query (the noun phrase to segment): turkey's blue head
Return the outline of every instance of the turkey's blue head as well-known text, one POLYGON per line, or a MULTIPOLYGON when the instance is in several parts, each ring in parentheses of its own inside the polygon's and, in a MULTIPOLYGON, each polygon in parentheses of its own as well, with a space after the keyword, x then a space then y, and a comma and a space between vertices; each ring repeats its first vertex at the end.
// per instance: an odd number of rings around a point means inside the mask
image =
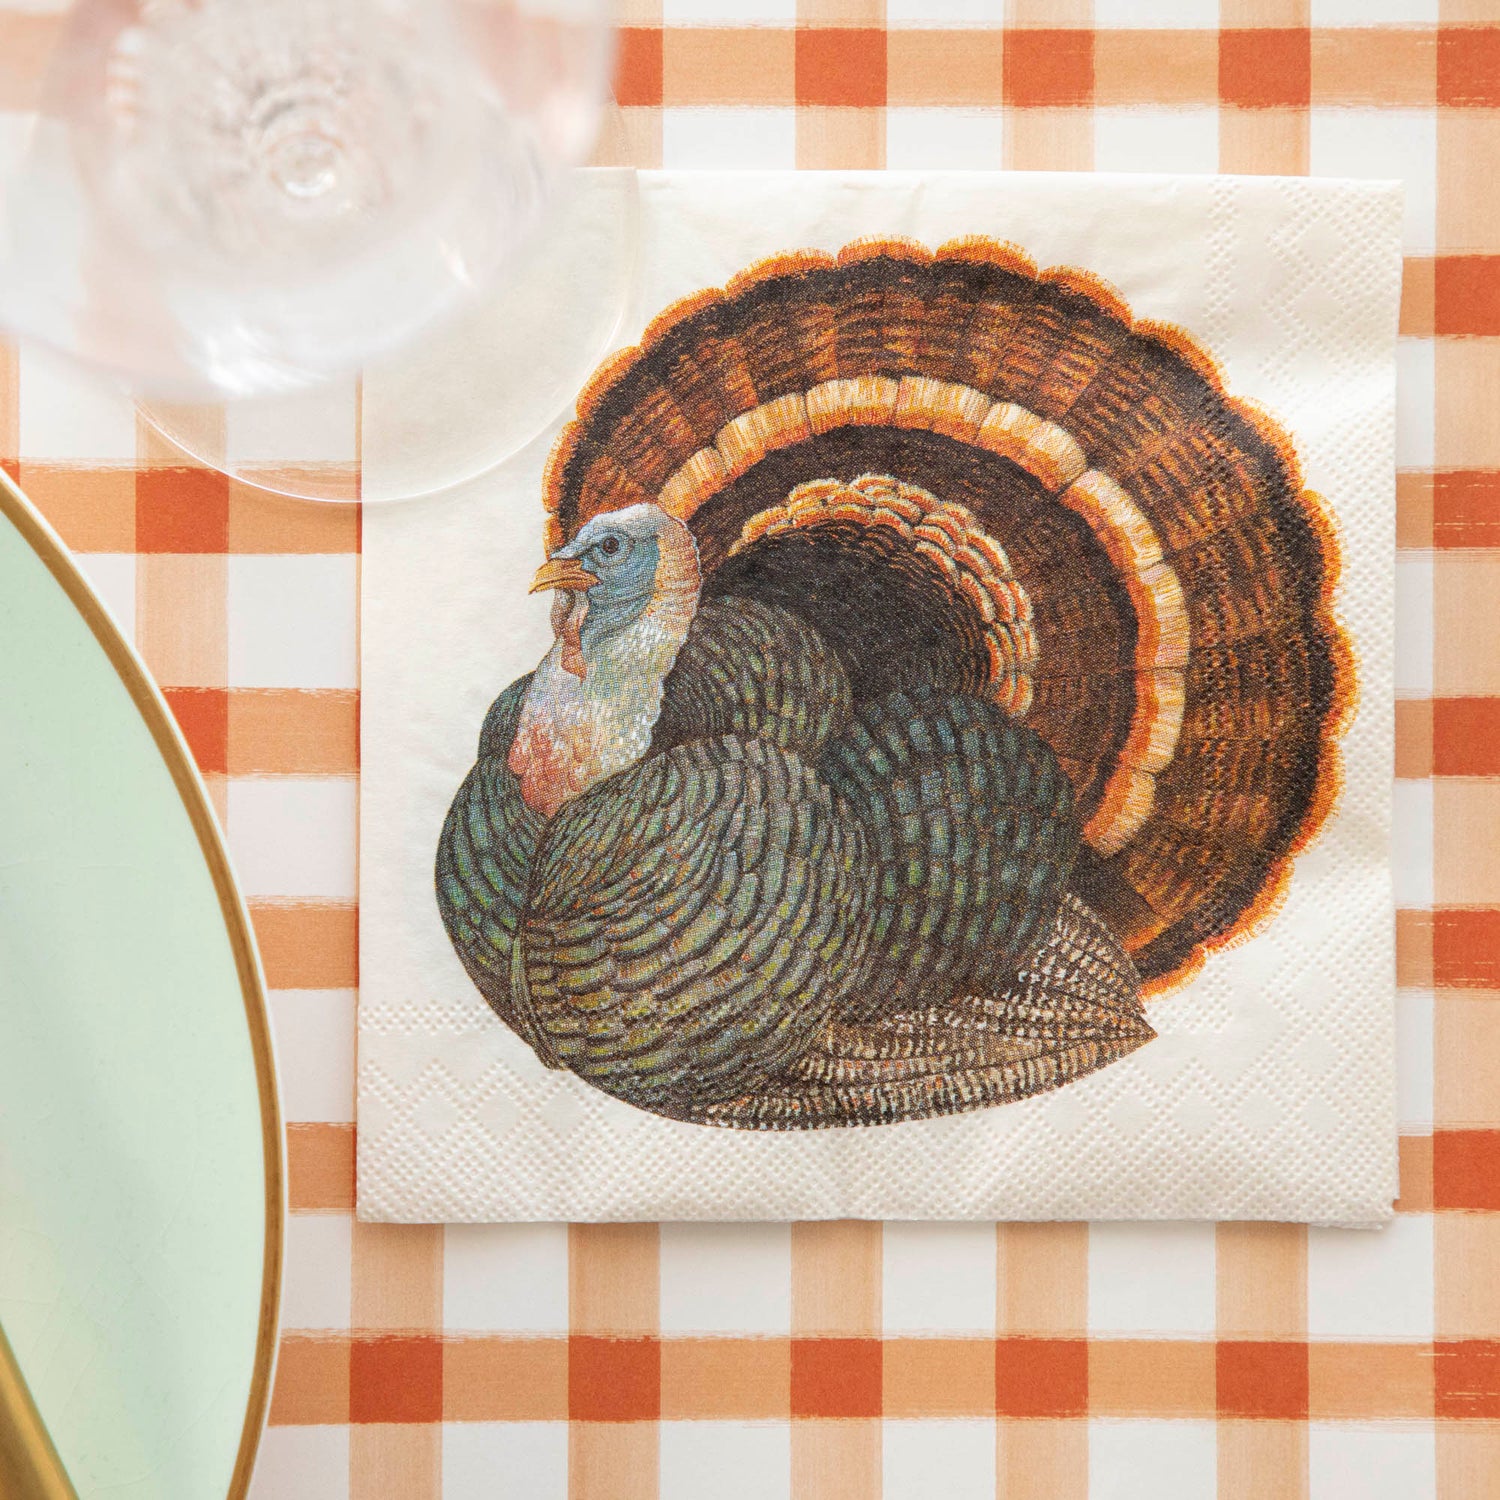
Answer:
POLYGON ((586 595, 585 645, 634 623, 653 606, 690 589, 695 603, 699 580, 696 547, 688 528, 656 504, 642 503, 598 515, 587 522, 570 542, 553 552, 533 580, 531 591, 554 589, 586 595))

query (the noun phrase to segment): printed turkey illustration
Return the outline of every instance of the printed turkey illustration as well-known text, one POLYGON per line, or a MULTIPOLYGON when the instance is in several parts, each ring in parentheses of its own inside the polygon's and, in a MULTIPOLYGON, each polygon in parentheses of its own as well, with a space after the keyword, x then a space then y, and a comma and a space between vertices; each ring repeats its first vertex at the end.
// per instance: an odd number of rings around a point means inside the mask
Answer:
POLYGON ((672 308, 593 378, 547 465, 548 556, 532 588, 554 590, 554 644, 537 669, 499 694, 441 834, 435 873, 439 909, 459 959, 490 1006, 539 1057, 638 1107, 684 1121, 761 1130, 887 1124, 991 1106, 1072 1082, 1152 1040, 1143 1004, 1271 915, 1297 854, 1330 810, 1353 675, 1329 602, 1337 571, 1330 524, 1301 483, 1290 443, 1268 418, 1226 394, 1211 361, 1179 330, 1137 323, 1109 289, 1080 272, 1042 272, 1010 246, 970 239, 934 251, 890 240, 779 257, 672 308))

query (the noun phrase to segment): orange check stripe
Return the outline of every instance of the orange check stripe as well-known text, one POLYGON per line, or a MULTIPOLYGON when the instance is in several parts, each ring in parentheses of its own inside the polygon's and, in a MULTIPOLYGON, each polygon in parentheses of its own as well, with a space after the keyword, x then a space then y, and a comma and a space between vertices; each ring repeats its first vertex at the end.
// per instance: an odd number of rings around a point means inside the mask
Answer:
MULTIPOLYGON (((875 1418, 1006 1417, 1008 1405, 1023 1404, 1041 1420, 1055 1420, 1076 1409, 1105 1418, 1389 1421, 1436 1415, 1462 1420, 1492 1420, 1500 1408, 1500 1341, 1468 1338, 1409 1341, 1120 1339, 1081 1341, 1013 1339, 932 1340, 916 1337, 877 1341, 880 1365, 901 1372, 885 1380, 895 1402, 873 1404, 875 1418), (1023 1397, 1007 1378, 997 1387, 979 1376, 999 1369, 1030 1370, 1041 1383, 1023 1397)), ((439 1420, 433 1402, 441 1399, 443 1420, 469 1422, 574 1421, 605 1427, 650 1424, 667 1388, 675 1391, 668 1409, 674 1420, 723 1420, 723 1393, 715 1384, 689 1390, 673 1373, 703 1340, 436 1336, 358 1333, 284 1335, 271 1418, 273 1425, 316 1425, 349 1420, 421 1427, 439 1420), (622 1389, 606 1392, 592 1388, 607 1374, 623 1382, 622 1389), (589 1418, 580 1417, 579 1402, 607 1407, 589 1418)), ((716 1361, 726 1372, 743 1364, 762 1371, 762 1395, 740 1407, 753 1420, 798 1419, 795 1390, 785 1375, 798 1364, 797 1340, 725 1338, 717 1340, 716 1361)), ((816 1341, 831 1368, 839 1360, 841 1340, 816 1341)))
POLYGON ((359 693, 349 690, 237 689, 227 691, 226 749, 227 769, 231 775, 355 775, 359 765, 359 693))
POLYGON ((1432 545, 1448 548, 1500 548, 1500 471, 1467 469, 1442 471, 1432 475, 1432 545))
POLYGON ((1500 699, 1485 697, 1435 698, 1431 703, 1431 725, 1430 744, 1432 773, 1441 776, 1500 776, 1500 699))
POLYGON ((1436 910, 1431 917, 1431 983, 1441 987, 1500 989, 1500 910, 1488 908, 1450 908, 1436 910))
POLYGON ((26 457, 19 462, 18 482, 72 550, 84 552, 280 554, 350 553, 359 550, 359 514, 357 506, 308 502, 232 481, 201 467, 178 465, 164 467, 47 462, 26 457))
POLYGON ((357 986, 357 915, 355 906, 344 902, 290 901, 251 901, 250 913, 268 984, 272 988, 303 989, 330 988, 348 989, 357 986))
POLYGON ((352 1124, 315 1122, 293 1123, 286 1125, 286 1146, 289 1207, 293 1213, 353 1212, 355 1200, 355 1128, 352 1124))

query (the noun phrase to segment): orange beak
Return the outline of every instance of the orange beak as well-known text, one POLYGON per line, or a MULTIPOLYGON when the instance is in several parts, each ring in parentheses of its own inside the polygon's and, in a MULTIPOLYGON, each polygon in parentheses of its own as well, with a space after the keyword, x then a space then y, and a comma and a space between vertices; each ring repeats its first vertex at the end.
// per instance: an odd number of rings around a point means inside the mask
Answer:
POLYGON ((562 589, 584 592, 599 582, 597 577, 588 571, 575 559, 559 557, 547 560, 537 572, 528 591, 534 593, 545 590, 562 589))

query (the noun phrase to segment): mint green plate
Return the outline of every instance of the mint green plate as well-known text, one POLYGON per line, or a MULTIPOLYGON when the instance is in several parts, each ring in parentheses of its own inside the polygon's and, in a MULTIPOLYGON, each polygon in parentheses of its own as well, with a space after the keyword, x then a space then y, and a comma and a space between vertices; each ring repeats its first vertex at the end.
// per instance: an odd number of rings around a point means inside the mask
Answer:
MULTIPOLYGON (((281 1139, 263 987, 249 927, 202 784, 159 693, 52 533, 6 477, 0 474, 0 1322, 66 1475, 82 1500, 213 1500, 244 1495, 266 1410, 275 1345, 283 1210, 281 1139)), ((0 1443, 24 1450, 26 1425, 0 1414, 0 1443)), ((35 1494, 67 1493, 41 1477, 35 1494)), ((42 1476, 48 1454, 32 1454, 42 1476)))

